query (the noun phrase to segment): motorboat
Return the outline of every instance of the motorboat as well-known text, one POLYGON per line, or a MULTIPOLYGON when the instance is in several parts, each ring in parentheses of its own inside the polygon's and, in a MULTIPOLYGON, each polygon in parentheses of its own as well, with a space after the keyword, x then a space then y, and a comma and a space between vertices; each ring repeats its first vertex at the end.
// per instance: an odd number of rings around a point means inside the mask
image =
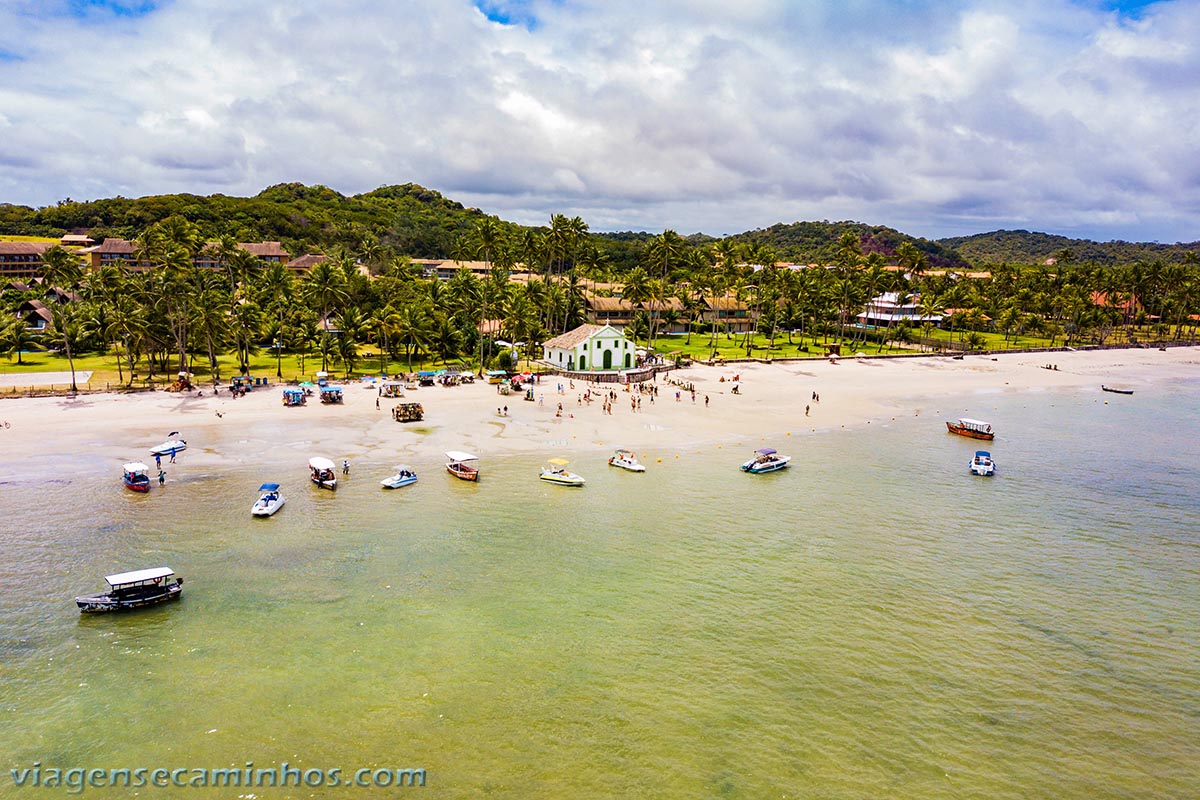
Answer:
POLYGON ((187 442, 179 437, 179 432, 175 431, 168 434, 167 440, 151 449, 149 454, 160 456, 172 455, 187 449, 187 442))
POLYGON ((148 474, 149 467, 145 464, 140 462, 131 462, 123 465, 123 478, 125 486, 130 490, 144 493, 149 491, 151 483, 148 474))
POLYGON ((402 464, 394 467, 395 474, 380 481, 384 488, 392 489, 410 485, 416 482, 418 479, 414 469, 408 465, 402 464))
POLYGON ((276 483, 265 483, 259 486, 260 496, 252 508, 252 516, 270 516, 277 512, 285 503, 285 499, 280 492, 280 485, 276 483))
POLYGON ((472 454, 460 451, 447 451, 445 455, 448 460, 445 466, 452 475, 466 481, 477 481, 479 470, 472 462, 478 461, 478 457, 472 454))
POLYGON ((82 613, 91 613, 134 609, 171 600, 177 600, 181 595, 183 581, 169 567, 156 567, 106 576, 110 589, 106 592, 76 597, 75 600, 82 613))
POLYGON ((984 421, 967 418, 961 418, 954 422, 946 421, 948 432, 971 438, 990 441, 994 439, 994 432, 991 425, 984 421))
POLYGON ((542 468, 539 476, 541 480, 565 486, 582 487, 585 483, 584 478, 565 469, 569 462, 565 459, 555 458, 549 460, 548 466, 542 468))
POLYGON ((337 480, 334 463, 329 459, 321 457, 313 457, 309 459, 310 478, 318 487, 333 490, 337 488, 337 480))
POLYGON ((610 465, 634 472, 643 472, 646 470, 645 466, 639 463, 635 455, 632 451, 624 449, 617 449, 608 461, 610 465))
POLYGON ((993 476, 996 470, 996 466, 989 452, 980 450, 975 452, 974 456, 969 464, 969 470, 973 475, 988 476, 993 476))
POLYGON ((762 448, 755 451, 755 456, 741 465, 740 469, 744 472, 759 474, 771 472, 786 468, 791 460, 791 456, 780 455, 774 448, 762 448))

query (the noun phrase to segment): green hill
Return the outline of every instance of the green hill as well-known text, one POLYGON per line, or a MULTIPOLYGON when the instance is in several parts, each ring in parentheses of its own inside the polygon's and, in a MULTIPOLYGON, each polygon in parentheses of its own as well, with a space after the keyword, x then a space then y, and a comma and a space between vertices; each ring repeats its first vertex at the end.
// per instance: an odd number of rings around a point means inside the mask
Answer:
POLYGON ((938 242, 912 237, 885 226, 873 226, 852 221, 834 222, 797 222, 790 224, 777 224, 767 228, 734 235, 730 238, 749 244, 771 246, 780 260, 802 263, 832 263, 836 258, 839 238, 848 231, 858 236, 864 253, 880 253, 890 258, 902 242, 909 242, 926 254, 929 268, 965 268, 971 265, 950 247, 938 242))
POLYGON ((1105 266, 1155 260, 1172 261, 1182 260, 1184 254, 1200 250, 1200 242, 1185 244, 1134 243, 1122 241, 1099 242, 1021 230, 999 230, 970 236, 939 239, 938 243, 957 252, 973 264, 980 265, 1005 263, 1016 264, 1031 264, 1042 263, 1050 258, 1057 258, 1066 250, 1075 262, 1092 262, 1105 266))

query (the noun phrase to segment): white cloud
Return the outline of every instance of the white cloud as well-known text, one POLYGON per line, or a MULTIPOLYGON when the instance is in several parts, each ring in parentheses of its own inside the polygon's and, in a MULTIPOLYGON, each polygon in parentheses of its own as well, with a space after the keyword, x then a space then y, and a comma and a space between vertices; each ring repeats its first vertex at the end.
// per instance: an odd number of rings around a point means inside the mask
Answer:
POLYGON ((1200 5, 1184 1, 1155 3, 1137 21, 1064 0, 841 3, 589 0, 533 0, 518 9, 531 26, 490 23, 468 0, 412 0, 408 3, 208 0, 175 0, 142 17, 84 21, 30 14, 33 4, 0 11, 0 26, 23 44, 20 60, 0 59, 0 200, 43 205, 62 198, 183 191, 251 194, 281 181, 320 182, 349 193, 412 180, 511 219, 540 224, 557 212, 582 215, 593 228, 733 232, 797 219, 852 218, 931 236, 1016 226, 1105 237, 1199 240, 1200 5))

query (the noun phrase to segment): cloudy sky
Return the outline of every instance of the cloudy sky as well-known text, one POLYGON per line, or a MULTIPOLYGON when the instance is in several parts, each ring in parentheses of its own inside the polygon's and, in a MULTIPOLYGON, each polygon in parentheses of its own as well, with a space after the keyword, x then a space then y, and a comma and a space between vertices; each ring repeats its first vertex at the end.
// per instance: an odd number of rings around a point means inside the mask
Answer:
POLYGON ((278 182, 322 183, 347 194, 414 181, 509 220, 542 225, 553 212, 582 216, 593 229, 731 233, 796 220, 853 219, 931 238, 1016 227, 1104 240, 1200 241, 1200 0, 840 0, 0 0, 0 191, 0 201, 41 206, 61 200, 181 192, 251 195, 278 182))

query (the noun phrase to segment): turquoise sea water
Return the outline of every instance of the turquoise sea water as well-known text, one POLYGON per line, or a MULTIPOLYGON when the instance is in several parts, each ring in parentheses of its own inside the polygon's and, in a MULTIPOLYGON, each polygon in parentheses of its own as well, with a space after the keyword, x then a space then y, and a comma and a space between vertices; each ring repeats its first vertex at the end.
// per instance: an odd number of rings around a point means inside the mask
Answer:
MULTIPOLYGON (((425 768, 425 788, 337 789, 345 797, 655 798, 1194 798, 1200 786, 1200 513, 1193 448, 1200 417, 1196 383, 1178 382, 1123 398, 1090 391, 981 394, 940 403, 948 411, 845 431, 790 437, 779 448, 794 455, 794 469, 755 478, 735 468, 760 441, 641 454, 650 471, 640 476, 606 467, 601 454, 575 456, 571 467, 589 479, 581 491, 536 481, 537 458, 488 458, 478 486, 455 481, 441 469, 439 453, 413 459, 421 482, 392 493, 378 487, 396 458, 361 459, 336 495, 307 486, 303 459, 284 477, 241 465, 225 470, 193 470, 183 454, 166 489, 135 497, 101 464, 33 464, 34 477, 0 467, 0 798, 62 796, 66 790, 14 786, 11 768, 236 767, 425 768), (187 580, 182 602, 133 614, 80 616, 71 598, 100 588, 107 572, 167 563, 187 580), (942 419, 952 413, 988 418, 996 425, 997 478, 971 478, 966 463, 979 443, 946 434, 942 419), (250 518, 256 487, 266 478, 282 481, 288 504, 271 520, 250 518)), ((330 788, 144 789, 141 797, 326 797, 330 788)), ((87 788, 84 797, 130 797, 129 791, 87 788)))

